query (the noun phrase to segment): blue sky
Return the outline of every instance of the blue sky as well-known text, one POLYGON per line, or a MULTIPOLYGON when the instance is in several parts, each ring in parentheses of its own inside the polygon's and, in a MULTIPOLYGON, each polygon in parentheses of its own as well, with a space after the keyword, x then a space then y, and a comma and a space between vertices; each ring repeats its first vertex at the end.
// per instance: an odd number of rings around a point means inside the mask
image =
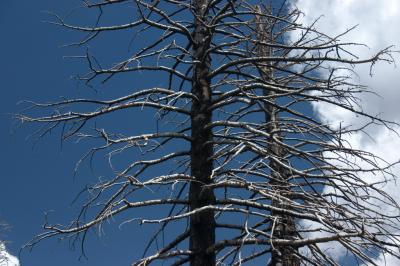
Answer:
MULTIPOLYGON (((58 134, 52 135, 34 145, 34 141, 25 139, 33 132, 33 127, 16 128, 9 113, 16 113, 23 108, 15 104, 22 100, 50 100, 62 95, 93 94, 93 91, 86 91, 71 79, 71 75, 82 72, 85 68, 82 64, 62 57, 72 54, 72 50, 58 47, 74 40, 73 34, 61 30, 57 27, 41 22, 49 18, 43 11, 48 10, 63 14, 79 5, 80 1, 24 0, 1 0, 0 5, 0 29, 2 37, 0 43, 0 73, 2 94, 0 108, 0 140, 1 144, 0 157, 1 174, 0 185, 0 220, 4 220, 12 226, 11 230, 1 236, 8 241, 7 247, 11 254, 18 254, 20 247, 41 231, 41 226, 44 221, 44 212, 52 210, 50 219, 54 222, 66 222, 76 213, 77 207, 70 204, 83 185, 97 176, 108 172, 107 168, 97 167, 92 173, 87 167, 83 167, 74 179, 72 174, 76 161, 86 148, 68 144, 61 147, 58 134)), ((304 19, 305 24, 326 11, 333 14, 321 20, 320 25, 325 31, 342 30, 358 23, 360 31, 355 31, 349 38, 370 44, 371 50, 382 48, 390 44, 399 44, 399 30, 392 25, 399 25, 400 11, 398 1, 364 1, 362 7, 355 1, 334 0, 330 1, 322 1, 316 6, 314 0, 300 0, 296 2, 300 8, 310 15, 309 19, 304 19), (386 14, 378 20, 369 19, 382 11, 386 14), (343 3, 348 6, 343 13, 343 3), (381 28, 387 29, 382 33, 381 28)), ((75 251, 70 249, 68 241, 59 241, 55 239, 43 242, 31 251, 25 250, 20 254, 21 265, 37 266, 60 265, 128 265, 142 248, 145 232, 136 226, 127 226, 120 229, 114 223, 107 227, 106 234, 100 238, 94 235, 90 237, 86 246, 88 259, 78 260, 80 255, 79 245, 75 251)), ((376 66, 376 76, 370 78, 367 70, 363 69, 359 70, 362 83, 377 87, 378 92, 388 101, 371 98, 364 99, 367 107, 373 112, 389 113, 392 120, 400 121, 400 113, 398 107, 399 93, 396 85, 400 82, 399 70, 392 67, 376 66)), ((398 147, 399 140, 379 130, 368 132, 380 141, 373 142, 360 138, 351 139, 352 143, 358 147, 384 154, 394 160, 400 156, 393 146, 398 147)), ((335 121, 350 121, 354 118, 335 110, 330 110, 325 106, 315 106, 321 117, 335 121)), ((103 49, 112 49, 117 52, 127 48, 117 46, 119 42, 126 46, 130 37, 125 35, 117 35, 114 39, 103 44, 103 49)), ((116 82, 123 85, 124 78, 116 82)), ((398 265, 395 260, 392 265, 398 265)))
MULTIPOLYGON (((71 207, 70 203, 85 183, 99 173, 92 173, 87 169, 82 169, 77 176, 73 178, 74 164, 82 151, 75 145, 66 145, 61 149, 58 135, 50 136, 34 145, 35 141, 25 139, 34 131, 32 127, 16 128, 9 114, 18 112, 23 107, 15 104, 22 100, 45 100, 55 99, 62 95, 76 95, 80 93, 76 83, 70 76, 82 70, 82 65, 62 57, 68 54, 68 49, 60 49, 59 46, 74 39, 59 28, 42 22, 50 17, 41 11, 49 10, 63 14, 77 6, 80 1, 57 1, 45 0, 33 1, 25 0, 19 1, 7 0, 0 2, 0 29, 2 36, 0 44, 0 56, 2 60, 0 67, 1 86, 3 93, 0 106, 0 125, 1 143, 0 160, 2 169, 0 191, 0 219, 7 221, 13 228, 2 237, 8 241, 7 247, 11 254, 18 254, 20 247, 36 234, 41 232, 45 211, 54 210, 51 214, 52 221, 65 222, 76 213, 77 208, 71 207)), ((139 229, 119 230, 111 226, 106 235, 99 239, 95 236, 90 238, 87 247, 88 260, 84 259, 78 261, 80 255, 79 246, 76 251, 71 251, 68 241, 60 242, 56 240, 45 241, 30 252, 25 249, 21 254, 21 265, 129 265, 137 250, 143 243, 140 238, 144 236, 139 229)))

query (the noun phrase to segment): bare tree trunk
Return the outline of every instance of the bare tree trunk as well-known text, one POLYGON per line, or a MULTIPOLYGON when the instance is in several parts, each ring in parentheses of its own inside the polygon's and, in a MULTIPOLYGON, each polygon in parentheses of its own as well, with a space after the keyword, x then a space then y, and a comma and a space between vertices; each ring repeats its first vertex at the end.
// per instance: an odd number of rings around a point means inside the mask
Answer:
MULTIPOLYGON (((213 165, 211 158, 213 153, 211 129, 205 129, 206 125, 211 122, 212 115, 209 109, 211 98, 210 80, 208 76, 210 71, 210 57, 205 53, 210 46, 211 36, 209 29, 205 25, 207 18, 207 1, 203 0, 194 0, 195 16, 195 26, 193 36, 193 59, 197 61, 194 66, 193 72, 192 93, 198 98, 193 103, 191 113, 192 136, 191 155, 191 175, 197 180, 190 183, 189 197, 191 210, 213 204, 216 200, 212 190, 205 186, 211 183, 211 176, 213 165)), ((210 266, 215 265, 215 253, 207 254, 206 250, 215 243, 215 227, 214 212, 211 210, 206 210, 191 216, 190 221, 190 250, 194 253, 191 257, 190 262, 191 266, 210 266)))
MULTIPOLYGON (((268 149, 272 157, 278 158, 283 161, 285 153, 281 146, 274 142, 273 136, 281 140, 283 139, 279 130, 279 120, 278 109, 274 106, 270 104, 264 104, 266 129, 271 135, 268 149)), ((259 42, 257 52, 259 56, 264 57, 273 56, 272 47, 265 45, 273 42, 273 21, 260 16, 256 16, 257 30, 257 39, 259 42)), ((272 224, 271 233, 273 239, 282 239, 286 240, 295 239, 296 233, 294 218, 289 215, 273 212, 271 213, 275 219, 272 224)), ((270 266, 300 266, 300 260, 296 255, 298 249, 286 244, 285 246, 272 246, 270 266)), ((286 170, 272 159, 269 166, 271 171, 271 177, 270 184, 275 191, 278 196, 286 191, 291 190, 287 178, 286 170)), ((272 78, 273 72, 271 68, 265 63, 259 67, 260 75, 263 81, 273 82, 272 78)), ((288 209, 289 205, 282 200, 273 200, 272 205, 277 208, 288 209)), ((274 91, 268 91, 264 89, 262 95, 275 103, 274 91)), ((258 6, 257 8, 260 13, 264 12, 271 13, 267 8, 263 10, 258 6)))

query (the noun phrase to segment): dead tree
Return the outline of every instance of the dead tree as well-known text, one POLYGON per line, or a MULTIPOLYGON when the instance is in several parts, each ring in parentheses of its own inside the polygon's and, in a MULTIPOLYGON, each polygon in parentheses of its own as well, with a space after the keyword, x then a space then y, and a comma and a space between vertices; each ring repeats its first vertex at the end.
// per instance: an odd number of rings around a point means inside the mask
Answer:
MULTIPOLYGON (((159 224, 160 228, 150 240, 142 258, 132 265, 149 265, 160 260, 176 265, 240 265, 252 260, 271 265, 339 265, 337 259, 325 251, 321 243, 339 244, 356 260, 373 263, 373 255, 379 252, 400 257, 397 241, 397 214, 387 214, 375 206, 378 201, 399 210, 398 205, 381 187, 392 178, 389 165, 373 154, 352 148, 345 138, 371 124, 391 127, 391 123, 359 109, 357 97, 360 93, 368 93, 369 89, 354 83, 348 73, 355 64, 373 64, 379 61, 391 61, 389 50, 384 49, 371 58, 359 59, 345 50, 356 43, 340 43, 340 36, 331 37, 310 26, 301 25, 296 21, 301 11, 275 6, 266 11, 267 2, 218 0, 168 1, 127 0, 101 1, 83 1, 87 11, 98 11, 100 15, 93 26, 76 25, 57 15, 53 24, 88 35, 75 45, 82 46, 109 32, 132 30, 146 38, 146 44, 134 45, 132 53, 119 63, 102 62, 88 50, 82 57, 88 62, 89 73, 78 78, 95 88, 100 81, 110 86, 115 78, 127 74, 136 79, 131 93, 110 99, 68 99, 50 103, 30 103, 30 108, 39 109, 43 115, 35 116, 29 112, 17 116, 23 122, 43 124, 39 136, 61 127, 65 139, 93 141, 93 147, 77 164, 96 155, 107 154, 111 161, 133 153, 136 159, 115 170, 115 175, 87 188, 89 198, 76 218, 67 227, 45 224, 46 231, 35 238, 30 245, 54 236, 81 237, 111 218, 116 219, 123 212, 141 225, 159 224), (336 126, 325 124, 309 111, 309 106, 316 102, 331 104, 358 115, 367 122, 362 127, 336 126), (158 121, 156 130, 150 132, 144 123, 134 123, 140 130, 119 132, 109 127, 104 118, 131 110, 139 120, 141 110, 153 110, 158 121), (117 12, 129 6, 138 12, 131 22, 102 25, 102 15, 117 12), (163 232, 168 234, 170 242, 161 247, 153 245, 163 232), (369 183, 362 175, 371 174, 382 175, 382 182, 369 183), (139 80, 149 71, 153 75, 145 81, 151 85, 143 87, 139 80), (152 209, 157 212, 140 212, 140 208, 152 209), (358 167, 359 160, 369 167, 358 167)), ((113 119, 115 124, 125 119, 113 119)))
MULTIPOLYGON (((194 29, 192 34, 192 53, 193 67, 192 86, 191 93, 195 99, 192 103, 191 112, 191 142, 190 161, 191 177, 197 181, 190 183, 189 194, 189 200, 190 210, 195 211, 195 210, 215 205, 215 198, 213 190, 208 187, 212 182, 213 161, 211 159, 213 156, 213 139, 211 127, 207 127, 212 121, 212 115, 211 106, 212 98, 211 81, 209 77, 211 70, 211 58, 209 52, 212 40, 212 29, 209 28, 209 1, 205 0, 193 1, 194 23, 194 29)), ((211 265, 215 265, 215 252, 206 253, 207 249, 215 244, 215 228, 214 211, 210 209, 190 215, 190 239, 189 250, 197 255, 191 257, 190 264, 194 266, 211 265)))
MULTIPOLYGON (((262 97, 270 99, 271 103, 264 103, 266 132, 271 136, 268 139, 268 152, 273 156, 283 159, 285 158, 285 151, 283 146, 276 143, 272 137, 274 135, 279 141, 283 141, 279 126, 279 113, 280 109, 275 106, 277 104, 274 90, 262 90, 262 97)), ((258 42, 257 53, 259 57, 272 57, 274 54, 272 46, 262 45, 264 43, 273 43, 278 36, 275 36, 274 31, 275 21, 272 17, 271 7, 267 8, 256 5, 256 9, 259 14, 268 14, 268 17, 264 16, 256 15, 255 21, 256 25, 256 37, 258 42)), ((275 218, 273 225, 274 230, 270 230, 273 238, 280 239, 294 240, 297 236, 294 219, 291 215, 283 214, 279 212, 270 212, 275 218)), ((271 186, 277 195, 284 195, 290 193, 287 170, 274 161, 270 161, 269 164, 271 178, 267 181, 271 186)), ((271 250, 271 260, 270 265, 283 266, 296 266, 300 265, 300 258, 294 255, 298 252, 297 247, 288 246, 279 246, 271 250)), ((273 83, 273 69, 270 63, 262 63, 257 66, 261 80, 267 83, 273 83)), ((286 204, 283 200, 272 200, 272 206, 281 209, 290 209, 290 204, 286 204)))

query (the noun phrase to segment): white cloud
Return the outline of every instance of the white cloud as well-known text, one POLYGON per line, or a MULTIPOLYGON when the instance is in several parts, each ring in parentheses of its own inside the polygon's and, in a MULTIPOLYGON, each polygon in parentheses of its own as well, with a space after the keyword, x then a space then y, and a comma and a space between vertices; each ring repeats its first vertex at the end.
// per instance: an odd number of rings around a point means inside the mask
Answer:
MULTIPOLYGON (((323 1, 307 0, 294 0, 291 2, 306 15, 301 18, 301 22, 309 25, 319 18, 316 28, 321 32, 334 36, 339 34, 356 25, 358 27, 339 39, 343 42, 365 43, 369 47, 350 47, 350 51, 355 53, 361 58, 368 58, 378 51, 391 45, 395 45, 394 50, 400 49, 400 0, 327 0, 323 1)), ((400 69, 386 63, 379 63, 374 66, 371 77, 369 66, 356 66, 354 70, 357 74, 356 81, 373 89, 380 97, 370 94, 361 96, 361 104, 365 112, 382 117, 391 121, 400 122, 400 69)), ((389 162, 397 162, 400 158, 400 138, 394 133, 385 128, 376 126, 367 129, 368 135, 360 133, 352 135, 348 140, 352 147, 362 149, 373 153, 383 158, 389 162)), ((335 124, 344 123, 348 125, 358 125, 361 119, 346 111, 340 110, 337 107, 319 103, 314 105, 315 111, 323 121, 335 124)), ((400 202, 400 185, 393 182, 384 187, 385 191, 394 197, 395 201, 400 202)), ((375 262, 379 265, 386 265, 391 266, 400 265, 400 261, 393 257, 380 255, 375 262)), ((345 252, 340 252, 340 247, 330 246, 331 253, 337 255, 345 255, 345 252)), ((400 167, 396 167, 391 171, 400 178, 400 167)), ((388 213, 393 211, 386 206, 381 204, 380 208, 388 213)), ((378 178, 372 175, 363 177, 369 181, 378 178)), ((400 55, 394 55, 397 64, 400 64, 400 55)), ((393 128, 400 133, 400 127, 393 128)))
MULTIPOLYGON (((397 45, 397 49, 400 49, 400 33, 399 29, 400 21, 400 1, 396 0, 383 0, 379 1, 373 0, 332 0, 328 1, 298 0, 295 3, 298 8, 303 11, 305 15, 301 20, 306 24, 310 24, 323 14, 316 27, 322 32, 327 33, 332 36, 342 33, 353 26, 358 25, 357 28, 341 38, 341 42, 354 42, 367 44, 369 48, 355 47, 349 49, 362 58, 367 58, 383 48, 393 45, 397 45)), ((358 66, 355 69, 359 77, 359 82, 369 86, 382 97, 380 98, 373 95, 366 95, 362 98, 364 107, 371 113, 382 113, 389 119, 400 121, 400 109, 397 107, 400 100, 399 80, 400 82, 400 70, 392 65, 384 63, 380 63, 373 68, 373 77, 370 76, 370 70, 368 65, 358 66)), ((348 113, 341 112, 341 116, 334 119, 348 119, 348 113)), ((398 63, 400 64, 400 56, 395 55, 398 63)), ((327 116, 327 113, 322 113, 323 116, 327 116)))
POLYGON ((20 266, 20 264, 18 258, 14 256, 7 252, 7 251, 4 244, 0 240, 0 266, 20 266))
MULTIPOLYGON (((382 253, 375 261, 376 264, 379 265, 393 266, 397 266, 399 265, 399 261, 396 257, 389 255, 384 256, 382 253)), ((368 266, 370 265, 369 263, 368 266)))

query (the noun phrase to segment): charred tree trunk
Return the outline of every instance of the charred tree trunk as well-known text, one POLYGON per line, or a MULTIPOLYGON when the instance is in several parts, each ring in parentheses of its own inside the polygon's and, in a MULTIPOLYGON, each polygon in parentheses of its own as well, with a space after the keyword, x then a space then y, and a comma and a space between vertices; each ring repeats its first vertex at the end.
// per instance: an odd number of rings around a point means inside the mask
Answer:
MULTIPOLYGON (((274 106, 270 104, 264 104, 266 128, 267 132, 271 134, 268 150, 272 157, 279 158, 282 162, 285 153, 281 146, 274 141, 274 137, 283 140, 279 128, 279 120, 278 109, 274 106)), ((258 16, 256 18, 257 39, 259 42, 257 49, 258 56, 263 57, 273 56, 273 52, 271 47, 266 45, 274 41, 273 33, 273 22, 269 18, 258 16)), ((270 228, 271 234, 273 239, 282 239, 286 240, 295 239, 296 235, 296 230, 294 218, 289 215, 273 212, 272 215, 275 219, 270 228)), ((269 266, 300 266, 300 259, 296 254, 298 249, 289 245, 283 246, 272 246, 271 259, 269 266)), ((277 195, 290 191, 290 186, 288 183, 286 170, 273 160, 271 160, 269 165, 271 172, 270 186, 275 190, 277 195)), ((272 69, 266 62, 258 67, 262 80, 272 82, 272 69)), ((280 200, 274 200, 272 203, 273 206, 281 209, 288 209, 289 205, 282 199, 280 200)), ((263 89, 263 96, 267 98, 271 101, 276 101, 273 91, 267 91, 263 89)), ((265 14, 272 13, 268 10, 263 10, 257 6, 259 13, 265 12, 265 14)))
MULTIPOLYGON (((191 182, 189 192, 190 208, 193 210, 206 206, 211 205, 215 202, 215 197, 212 190, 206 186, 212 182, 211 178, 213 163, 211 159, 213 152, 211 129, 206 129, 206 125, 211 122, 212 115, 209 109, 211 99, 210 78, 209 80, 210 64, 211 60, 207 52, 210 46, 211 38, 211 32, 206 26, 208 9, 206 0, 197 0, 193 2, 195 17, 195 26, 193 34, 193 59, 196 60, 193 71, 192 92, 197 98, 193 102, 191 113, 192 136, 191 153, 191 175, 197 181, 191 182)), ((190 260, 191 266, 210 266, 215 265, 215 253, 209 254, 205 251, 215 243, 215 223, 213 210, 206 210, 190 216, 190 249, 193 253, 190 260)))

